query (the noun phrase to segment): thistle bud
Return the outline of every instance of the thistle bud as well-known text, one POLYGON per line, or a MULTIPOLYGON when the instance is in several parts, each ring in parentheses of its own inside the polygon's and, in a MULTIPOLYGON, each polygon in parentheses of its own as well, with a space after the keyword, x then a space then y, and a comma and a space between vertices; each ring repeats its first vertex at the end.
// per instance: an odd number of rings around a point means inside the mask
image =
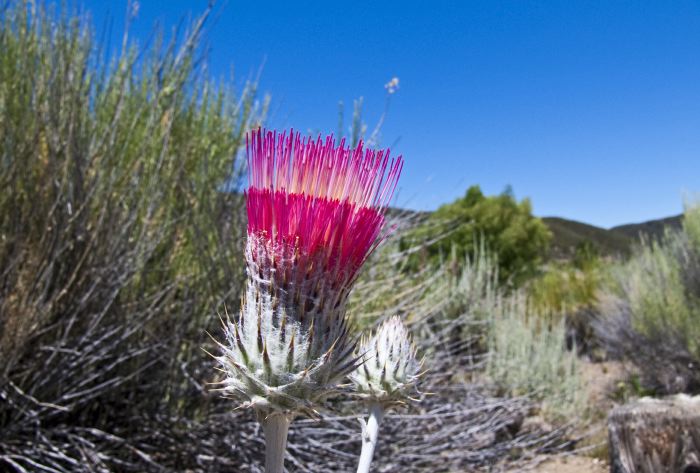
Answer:
POLYGON ((334 391, 340 380, 356 368, 355 343, 348 330, 346 304, 349 292, 363 263, 380 239, 385 209, 392 196, 402 165, 401 158, 390 160, 388 151, 364 151, 361 142, 356 149, 347 148, 343 139, 337 146, 333 138, 303 139, 298 133, 280 134, 258 131, 251 134, 247 142, 249 185, 246 195, 248 223, 245 255, 247 280, 239 317, 225 323, 226 344, 222 344, 223 353, 218 359, 226 375, 224 390, 263 415, 279 414, 312 413, 315 403, 334 391))
POLYGON ((387 405, 400 402, 406 399, 418 380, 421 363, 416 359, 416 349, 405 326, 400 317, 394 316, 382 323, 373 335, 362 340, 358 352, 365 362, 350 376, 358 392, 364 397, 371 401, 387 405))

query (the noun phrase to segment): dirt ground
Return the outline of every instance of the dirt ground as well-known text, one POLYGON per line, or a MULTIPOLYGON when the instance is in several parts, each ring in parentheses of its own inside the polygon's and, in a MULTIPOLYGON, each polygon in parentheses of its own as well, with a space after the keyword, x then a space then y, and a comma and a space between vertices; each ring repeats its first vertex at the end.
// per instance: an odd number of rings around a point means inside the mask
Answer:
POLYGON ((561 457, 546 461, 537 467, 534 471, 538 473, 605 473, 609 471, 609 467, 607 462, 594 458, 579 456, 573 456, 569 457, 561 457))
POLYGON ((591 437, 589 442, 594 446, 599 443, 599 448, 592 448, 589 452, 595 452, 556 457, 547 459, 530 471, 538 473, 604 473, 609 471, 605 444, 607 437, 606 420, 608 411, 616 405, 611 394, 617 387, 618 383, 626 378, 625 369, 620 363, 614 362, 590 363, 585 361, 582 365, 582 375, 584 384, 588 391, 592 408, 591 421, 585 429, 595 432, 591 437))

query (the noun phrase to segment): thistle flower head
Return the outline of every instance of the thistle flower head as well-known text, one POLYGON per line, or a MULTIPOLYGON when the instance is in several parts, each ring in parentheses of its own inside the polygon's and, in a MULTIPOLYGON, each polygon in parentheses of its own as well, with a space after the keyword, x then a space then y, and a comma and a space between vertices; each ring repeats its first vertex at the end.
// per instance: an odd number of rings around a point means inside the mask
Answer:
POLYGON ((219 360, 226 374, 225 390, 262 412, 312 412, 314 403, 333 391, 339 381, 356 367, 355 345, 348 332, 345 310, 348 294, 361 266, 380 239, 386 206, 391 199, 402 165, 401 158, 390 160, 388 151, 364 151, 361 142, 356 149, 347 148, 343 139, 337 145, 332 137, 314 140, 293 132, 278 134, 259 130, 248 135, 247 148, 249 171, 249 186, 246 194, 248 222, 246 250, 247 282, 239 318, 224 324, 227 340, 219 360))
POLYGON ((351 378, 358 392, 363 396, 374 401, 386 404, 399 403, 407 398, 418 380, 421 364, 416 357, 416 349, 404 324, 399 316, 394 316, 382 323, 373 335, 363 339, 358 349, 365 362, 352 373, 351 378))
POLYGON ((278 134, 259 131, 252 134, 247 146, 250 184, 247 194, 248 237, 277 251, 293 249, 307 266, 319 263, 340 286, 351 282, 377 241, 384 222, 384 211, 392 196, 402 167, 402 158, 389 161, 389 150, 363 150, 362 142, 354 149, 346 148, 344 138, 337 146, 332 136, 318 140, 303 139, 299 133, 278 134))

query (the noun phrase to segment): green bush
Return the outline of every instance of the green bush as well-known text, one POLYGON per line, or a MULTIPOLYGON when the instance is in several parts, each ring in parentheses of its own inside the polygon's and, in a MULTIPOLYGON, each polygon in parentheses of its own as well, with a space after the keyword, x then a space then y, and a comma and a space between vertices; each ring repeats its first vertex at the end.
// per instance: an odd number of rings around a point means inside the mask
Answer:
POLYGON ((532 305, 539 311, 560 314, 572 313, 581 308, 595 305, 598 290, 604 278, 601 268, 597 266, 591 266, 584 269, 580 269, 567 263, 563 264, 554 264, 549 267, 529 285, 528 292, 532 305))
POLYGON ((600 306, 601 318, 598 331, 612 353, 628 358, 638 366, 647 385, 661 392, 700 392, 700 372, 695 368, 700 364, 700 209, 696 204, 686 207, 682 230, 668 230, 661 241, 642 242, 629 261, 613 269, 613 282, 605 290, 600 306))
POLYGON ((513 395, 529 395, 541 401, 545 415, 555 418, 567 418, 581 413, 586 401, 585 392, 579 374, 579 364, 576 352, 567 350, 565 345, 566 329, 563 319, 551 325, 541 322, 547 319, 528 310, 526 300, 522 295, 516 295, 503 301, 499 310, 493 314, 489 332, 489 354, 486 373, 500 388, 513 395))
POLYGON ((428 236, 445 235, 425 247, 424 258, 435 263, 447 257, 454 250, 461 259, 475 254, 479 244, 484 244, 489 251, 498 255, 499 278, 503 282, 511 282, 517 285, 535 273, 547 250, 551 235, 545 224, 539 219, 532 215, 531 205, 528 199, 517 202, 511 192, 507 191, 499 195, 488 197, 483 194, 477 185, 469 188, 464 197, 443 206, 430 216, 426 225, 417 229, 407 245, 418 240, 429 241, 428 236))
POLYGON ((535 312, 548 315, 554 324, 563 319, 567 329, 567 343, 570 348, 575 344, 580 352, 591 354, 599 349, 593 326, 595 310, 598 300, 598 295, 608 278, 606 267, 601 259, 583 245, 582 250, 577 252, 575 258, 569 262, 552 262, 545 266, 542 273, 528 282, 526 287, 529 304, 535 312))

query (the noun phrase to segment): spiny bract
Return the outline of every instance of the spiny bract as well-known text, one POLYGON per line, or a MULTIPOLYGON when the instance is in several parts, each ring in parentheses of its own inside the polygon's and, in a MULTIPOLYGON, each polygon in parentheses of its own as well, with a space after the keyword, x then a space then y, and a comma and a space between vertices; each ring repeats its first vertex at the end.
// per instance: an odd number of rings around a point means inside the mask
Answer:
POLYGON ((421 364, 416 358, 416 350, 409 333, 399 316, 394 316, 382 323, 374 335, 363 339, 358 350, 358 354, 363 357, 364 363, 350 376, 358 392, 364 397, 384 404, 400 403, 409 397, 410 391, 414 389, 419 376, 421 364))

